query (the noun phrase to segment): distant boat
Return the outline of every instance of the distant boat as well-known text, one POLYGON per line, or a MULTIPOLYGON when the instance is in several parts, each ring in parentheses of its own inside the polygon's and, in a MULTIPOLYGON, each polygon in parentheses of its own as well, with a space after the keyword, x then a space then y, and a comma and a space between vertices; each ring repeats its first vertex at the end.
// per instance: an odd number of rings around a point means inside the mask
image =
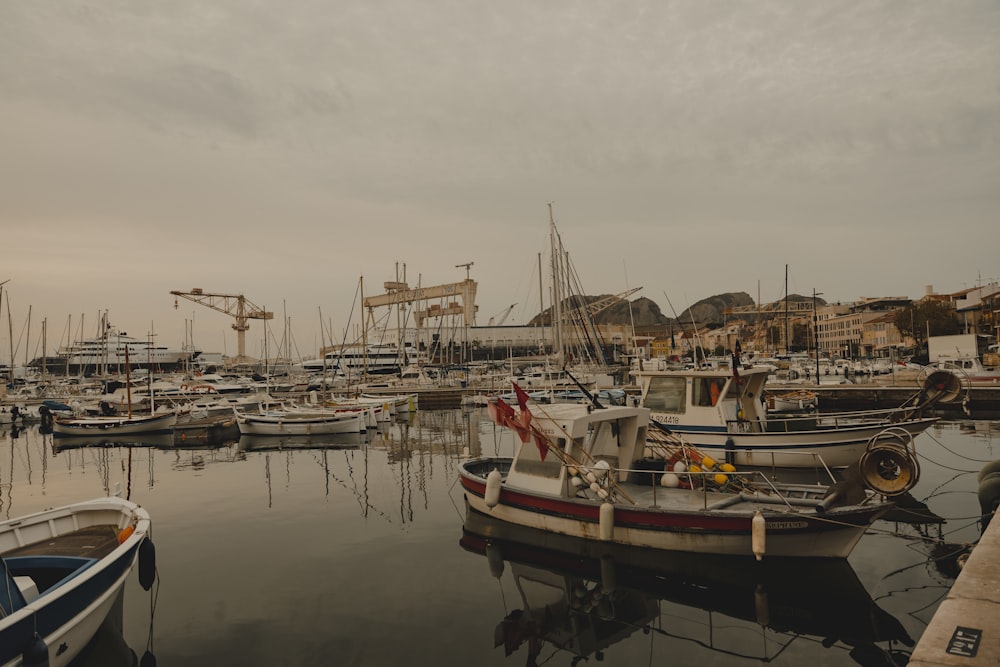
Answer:
POLYGON ((936 361, 928 364, 926 368, 933 370, 943 370, 951 372, 958 376, 963 382, 974 385, 1000 385, 1000 370, 986 368, 978 357, 969 357, 940 358, 936 361))
POLYGON ((0 590, 0 665, 41 664, 57 667, 68 665, 88 644, 119 598, 129 573, 138 560, 140 583, 148 590, 153 582, 155 567, 152 544, 149 540, 150 518, 147 512, 132 502, 116 497, 106 497, 14 518, 0 523, 0 577, 4 578, 0 590))
MULTIPOLYGON (((517 412, 501 400, 490 406, 495 420, 521 435, 513 457, 483 457, 460 462, 458 471, 469 509, 500 521, 596 542, 704 554, 831 558, 847 558, 870 525, 894 505, 887 495, 888 486, 880 487, 867 476, 830 486, 773 483, 766 475, 739 472, 733 465, 721 464, 689 447, 658 447, 659 457, 647 456, 648 408, 622 406, 602 407, 580 404, 528 405, 525 399, 517 412)), ((908 491, 916 481, 917 464, 911 451, 892 462, 904 468, 908 491)))
POLYGON ((804 389, 790 391, 779 393, 768 393, 766 396, 766 402, 768 410, 774 412, 793 412, 816 409, 818 404, 818 399, 815 392, 804 389))
POLYGON ((109 325, 105 334, 101 337, 79 341, 60 347, 55 358, 47 361, 48 371, 52 373, 86 374, 121 373, 128 367, 132 369, 149 368, 163 371, 178 370, 197 357, 199 351, 175 349, 157 345, 148 340, 143 340, 129 336, 109 325))
POLYGON ((412 350, 407 346, 400 348, 393 344, 372 344, 365 346, 346 347, 342 349, 328 352, 322 357, 302 362, 302 367, 306 372, 315 373, 325 372, 342 374, 352 378, 357 378, 365 375, 399 374, 407 367, 412 350))
POLYGON ((178 416, 174 413, 150 415, 134 416, 127 415, 60 418, 56 418, 53 423, 53 434, 57 437, 75 436, 88 437, 100 436, 106 439, 129 435, 172 434, 178 416))
POLYGON ((250 413, 234 410, 241 435, 255 435, 278 436, 359 433, 367 430, 368 415, 366 410, 346 411, 303 408, 269 410, 259 413, 250 413))

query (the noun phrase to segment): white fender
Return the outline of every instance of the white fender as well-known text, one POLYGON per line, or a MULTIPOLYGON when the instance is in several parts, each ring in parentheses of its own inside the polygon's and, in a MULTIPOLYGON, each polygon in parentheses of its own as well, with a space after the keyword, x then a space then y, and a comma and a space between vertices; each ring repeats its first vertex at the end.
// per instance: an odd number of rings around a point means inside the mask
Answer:
POLYGON ((599 531, 600 539, 604 541, 611 541, 613 537, 614 525, 614 507, 612 503, 601 503, 599 514, 599 531))
POLYGON ((488 474, 484 499, 486 504, 490 508, 495 507, 499 502, 501 488, 502 476, 500 472, 496 468, 488 474))
POLYGON ((754 513, 751 526, 752 548, 753 553, 758 561, 760 561, 765 552, 766 534, 766 521, 759 510, 754 513))

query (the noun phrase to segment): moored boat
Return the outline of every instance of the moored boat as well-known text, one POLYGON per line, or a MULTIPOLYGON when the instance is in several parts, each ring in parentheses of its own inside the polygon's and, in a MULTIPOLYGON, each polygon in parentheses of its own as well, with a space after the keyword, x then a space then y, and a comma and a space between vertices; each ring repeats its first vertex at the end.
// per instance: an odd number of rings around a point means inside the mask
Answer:
MULTIPOLYGON (((679 470, 668 457, 653 461, 646 455, 650 410, 641 407, 617 406, 596 408, 593 404, 528 405, 525 394, 517 412, 501 400, 490 406, 497 422, 516 430, 521 438, 513 457, 485 457, 464 461, 458 469, 470 509, 510 523, 584 539, 666 550, 701 553, 846 558, 871 524, 893 506, 889 493, 901 492, 894 484, 879 488, 863 475, 825 486, 775 483, 759 472, 741 472, 685 446, 684 455, 694 452, 698 463, 679 470)), ((905 469, 901 476, 912 488, 916 463, 908 453, 879 460, 905 469)))
POLYGON ((242 412, 234 410, 241 435, 268 435, 272 436, 291 435, 305 435, 359 433, 367 430, 367 411, 337 411, 311 410, 305 409, 269 410, 258 414, 242 412))
POLYGON ((172 412, 167 414, 77 417, 69 418, 56 418, 53 422, 53 432, 56 437, 91 437, 98 436, 110 439, 118 436, 169 434, 173 432, 178 416, 172 412))
POLYGON ((633 371, 641 387, 640 405, 651 410, 651 418, 705 453, 737 465, 769 465, 783 467, 814 467, 818 455, 828 467, 838 468, 852 465, 862 455, 869 440, 887 427, 902 427, 915 436, 939 420, 936 416, 922 416, 922 410, 936 400, 944 401, 942 390, 922 391, 914 397, 914 403, 887 410, 811 414, 807 416, 769 419, 765 405, 767 373, 765 369, 752 368, 743 370, 673 370, 633 371))
POLYGON ((792 412, 817 409, 818 403, 818 399, 816 393, 812 391, 804 389, 799 389, 790 391, 777 393, 766 393, 766 400, 767 409, 772 412, 792 412))
POLYGON ((138 560, 140 583, 148 590, 153 583, 155 567, 152 545, 149 541, 150 519, 148 513, 136 504, 118 497, 106 497, 39 512, 0 523, 0 561, 4 583, 0 588, 0 665, 41 664, 57 667, 66 666, 83 650, 104 621, 124 586, 129 573, 138 560))

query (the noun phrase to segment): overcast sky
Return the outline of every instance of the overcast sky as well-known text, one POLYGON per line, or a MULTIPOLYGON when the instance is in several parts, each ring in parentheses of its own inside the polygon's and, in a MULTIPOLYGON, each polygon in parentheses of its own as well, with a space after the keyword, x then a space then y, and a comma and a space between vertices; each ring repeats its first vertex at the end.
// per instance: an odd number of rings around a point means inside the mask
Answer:
MULTIPOLYGON (((427 286, 464 280, 466 262, 479 285, 480 325, 517 302, 506 324, 524 323, 539 310, 537 254, 547 252, 548 202, 584 289, 591 294, 618 293, 637 286, 667 314, 716 293, 743 291, 766 302, 782 298, 787 264, 790 292, 847 302, 866 296, 922 296, 927 285, 947 293, 1000 278, 1000 2, 966 2, 630 1, 504 1, 173 0, 169 2, 11 0, 0 4, 0 211, 5 307, 9 296, 17 357, 39 348, 40 321, 46 317, 48 351, 83 319, 89 336, 101 311, 134 336, 156 331, 161 344, 180 345, 189 320, 199 348, 236 353, 230 317, 182 300, 176 310, 171 289, 244 294, 256 304, 289 317, 300 352, 308 357, 319 344, 319 313, 339 331, 348 325, 361 276, 370 297, 405 264, 408 282, 427 286), (31 343, 23 341, 31 306, 31 343)), ((252 324, 247 346, 259 345, 260 322, 252 324)))

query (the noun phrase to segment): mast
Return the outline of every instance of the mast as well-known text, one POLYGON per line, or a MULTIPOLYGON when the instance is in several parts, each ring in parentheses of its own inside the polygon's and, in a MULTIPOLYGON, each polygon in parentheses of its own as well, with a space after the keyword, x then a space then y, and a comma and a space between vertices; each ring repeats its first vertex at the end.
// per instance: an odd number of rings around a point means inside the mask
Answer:
MULTIPOLYGON (((542 316, 544 312, 544 292, 541 253, 538 253, 539 286, 540 311, 539 320, 539 326, 542 327, 542 333, 540 333, 538 339, 540 347, 540 352, 544 352, 544 327, 542 316)), ((554 325, 550 312, 550 326, 554 325)))
POLYGON ((129 346, 126 343, 125 348, 125 362, 126 384, 128 418, 131 419, 132 415, 131 383, 130 376, 129 346))
MULTIPOLYGON (((367 327, 368 323, 364 313, 364 309, 362 305, 362 340, 363 362, 363 380, 367 380, 368 367, 367 362, 367 327)), ((359 279, 359 284, 361 303, 364 304, 363 279, 363 275, 359 279)))
POLYGON ((786 354, 790 354, 789 324, 788 297, 788 266, 786 263, 785 268, 785 350, 786 354))
POLYGON ((553 282, 552 291, 552 312, 554 340, 554 349, 557 359, 557 363, 561 364, 563 359, 562 303, 562 273, 559 268, 562 260, 560 247, 558 243, 554 217, 551 203, 549 203, 550 231, 550 239, 551 265, 553 282))

